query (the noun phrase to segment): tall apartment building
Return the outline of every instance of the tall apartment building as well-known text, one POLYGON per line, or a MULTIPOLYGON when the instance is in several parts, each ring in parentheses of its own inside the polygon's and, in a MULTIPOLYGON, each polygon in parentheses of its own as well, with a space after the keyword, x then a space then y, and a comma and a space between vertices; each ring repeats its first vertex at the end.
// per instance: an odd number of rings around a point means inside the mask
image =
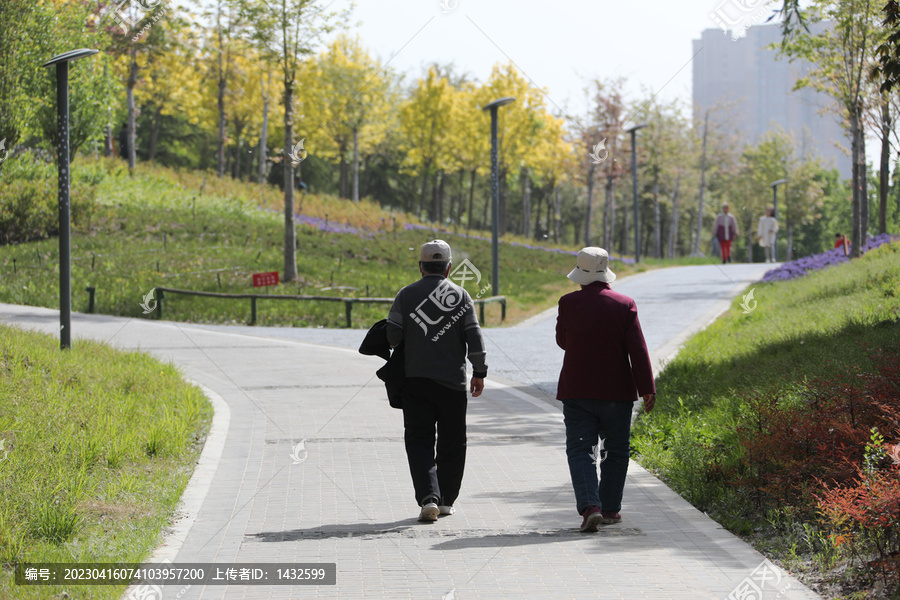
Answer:
POLYGON ((781 42, 781 30, 778 24, 751 26, 743 38, 733 40, 720 29, 703 30, 700 40, 693 40, 693 95, 695 120, 701 118, 707 108, 720 107, 714 118, 733 131, 739 131, 745 143, 757 143, 762 135, 777 125, 792 134, 799 152, 818 154, 825 168, 837 168, 843 177, 850 178, 851 164, 849 153, 849 139, 840 121, 839 113, 834 110, 822 111, 829 106, 834 107, 834 101, 828 96, 808 88, 792 91, 796 80, 807 72, 809 64, 799 61, 790 62, 785 58, 779 58, 777 51, 768 47, 781 42))

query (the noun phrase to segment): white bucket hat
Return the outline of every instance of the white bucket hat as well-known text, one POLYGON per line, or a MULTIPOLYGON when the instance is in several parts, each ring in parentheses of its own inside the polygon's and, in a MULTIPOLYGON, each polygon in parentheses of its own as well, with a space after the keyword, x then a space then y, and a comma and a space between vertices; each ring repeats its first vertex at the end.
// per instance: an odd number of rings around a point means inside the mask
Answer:
POLYGON ((598 281, 610 283, 616 279, 616 275, 608 268, 609 259, 607 251, 598 247, 585 247, 578 252, 576 260, 576 267, 566 276, 571 280, 582 285, 586 285, 598 281))

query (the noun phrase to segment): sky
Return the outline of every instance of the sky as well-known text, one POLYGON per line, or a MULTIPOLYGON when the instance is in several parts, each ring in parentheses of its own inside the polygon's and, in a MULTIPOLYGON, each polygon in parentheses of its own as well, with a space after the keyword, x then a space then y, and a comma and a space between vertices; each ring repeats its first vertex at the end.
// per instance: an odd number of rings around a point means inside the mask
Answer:
MULTIPOLYGON (((765 0, 358 0, 352 12, 350 34, 357 33, 371 53, 414 82, 431 62, 454 63, 456 70, 482 82, 488 78, 494 63, 512 61, 535 86, 546 89, 549 109, 570 114, 583 114, 586 108, 584 88, 590 80, 624 77, 630 100, 656 92, 667 101, 678 99, 691 106, 692 42, 706 28, 720 29, 710 15, 718 11, 733 15, 741 3, 764 6, 765 0)), ((349 0, 333 0, 332 9, 349 7, 349 0)), ((781 2, 766 5, 766 11, 781 2)))

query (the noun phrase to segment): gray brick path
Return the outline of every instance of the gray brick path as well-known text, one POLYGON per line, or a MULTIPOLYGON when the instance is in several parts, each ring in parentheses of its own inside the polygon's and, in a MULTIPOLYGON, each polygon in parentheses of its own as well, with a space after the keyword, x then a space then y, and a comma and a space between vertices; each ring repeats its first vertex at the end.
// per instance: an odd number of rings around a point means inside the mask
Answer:
MULTIPOLYGON (((212 328, 94 315, 74 315, 74 352, 81 336, 100 339, 124 348, 139 348, 182 366, 187 377, 207 388, 217 407, 214 429, 170 537, 154 556, 180 562, 336 562, 337 586, 165 586, 163 599, 315 598, 468 599, 526 598, 723 599, 762 562, 763 557, 693 508, 634 462, 630 465, 621 522, 593 534, 581 534, 566 465, 561 414, 547 387, 556 349, 552 339, 534 339, 548 330, 549 314, 522 327, 490 330, 489 337, 506 352, 495 351, 494 365, 507 376, 517 368, 534 376, 505 379, 492 376, 483 397, 469 400, 469 457, 457 514, 430 524, 419 524, 402 442, 402 414, 390 408, 374 372, 383 361, 346 349, 284 338, 303 332, 212 328), (301 440, 305 450, 293 452, 301 440)), ((708 321, 741 286, 759 276, 760 266, 727 265, 733 275, 724 282, 689 287, 689 282, 720 277, 709 267, 670 269, 621 280, 617 288, 636 297, 646 332, 665 324, 671 331, 651 339, 658 360, 668 354, 672 340, 708 321), (682 295, 666 302, 665 293, 682 295)), ((0 304, 2 321, 56 333, 59 320, 54 310, 0 304)), ((818 597, 783 572, 780 581, 765 583, 763 599, 818 597)), ((357 343, 342 332, 344 344, 357 343)))

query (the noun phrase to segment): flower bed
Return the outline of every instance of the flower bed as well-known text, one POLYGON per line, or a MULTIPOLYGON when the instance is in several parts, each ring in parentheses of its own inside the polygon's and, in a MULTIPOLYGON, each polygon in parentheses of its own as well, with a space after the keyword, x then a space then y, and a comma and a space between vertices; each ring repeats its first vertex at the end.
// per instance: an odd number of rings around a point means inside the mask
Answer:
MULTIPOLYGON (((828 251, 787 262, 775 269, 769 271, 762 277, 761 282, 768 282, 793 279, 804 275, 808 272, 822 269, 831 265, 843 263, 849 260, 845 255, 842 248, 835 248, 828 251)), ((885 233, 869 239, 862 249, 863 254, 895 239, 889 234, 885 233)))

